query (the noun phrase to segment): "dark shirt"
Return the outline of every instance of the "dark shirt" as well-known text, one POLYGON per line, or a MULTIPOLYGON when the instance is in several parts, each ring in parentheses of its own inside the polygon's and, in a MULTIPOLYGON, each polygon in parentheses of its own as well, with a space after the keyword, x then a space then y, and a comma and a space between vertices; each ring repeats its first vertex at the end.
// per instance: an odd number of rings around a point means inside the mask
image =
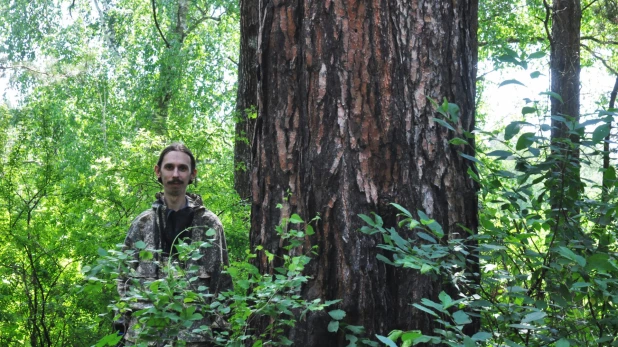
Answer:
POLYGON ((186 206, 179 210, 175 211, 168 208, 165 226, 166 226, 162 233, 162 251, 167 254, 174 253, 172 247, 176 244, 178 244, 181 239, 186 238, 189 243, 191 239, 191 229, 186 229, 191 226, 194 215, 193 209, 188 206, 186 206))

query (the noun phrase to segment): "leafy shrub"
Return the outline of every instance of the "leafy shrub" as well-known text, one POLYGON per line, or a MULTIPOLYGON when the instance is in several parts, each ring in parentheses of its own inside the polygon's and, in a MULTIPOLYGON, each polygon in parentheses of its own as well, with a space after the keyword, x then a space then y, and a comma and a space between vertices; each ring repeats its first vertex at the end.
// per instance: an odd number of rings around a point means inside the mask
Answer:
MULTIPOLYGON (((526 122, 512 122, 503 133, 481 133, 501 148, 485 153, 482 149, 477 152, 478 173, 468 172, 480 185, 481 210, 479 214, 480 226, 478 232, 459 238, 446 238, 440 226, 421 211, 414 214, 395 204, 401 218, 398 227, 416 230, 414 238, 403 239, 395 227, 386 228, 379 216, 359 216, 368 224, 360 230, 369 234, 381 233, 384 241, 379 247, 390 252, 391 257, 378 256, 389 265, 412 268, 429 275, 446 277, 459 292, 456 298, 440 292, 438 303, 427 299, 412 303, 418 309, 431 315, 440 327, 429 334, 418 331, 394 331, 388 337, 378 336, 379 340, 390 346, 411 346, 419 343, 442 344, 450 346, 618 346, 618 254, 616 250, 616 199, 612 197, 616 187, 615 169, 611 167, 600 170, 605 172, 603 184, 580 172, 590 173, 595 159, 604 154, 599 148, 608 132, 615 112, 602 112, 600 117, 581 123, 567 117, 553 117, 566 125, 573 137, 558 139, 548 138, 550 126, 541 121, 536 125, 526 122), (464 327, 473 323, 473 318, 481 318, 482 329, 471 336, 464 334, 464 327), (502 160, 495 163, 488 158, 502 160)), ((538 112, 535 108, 527 107, 521 112, 525 114, 538 112)))

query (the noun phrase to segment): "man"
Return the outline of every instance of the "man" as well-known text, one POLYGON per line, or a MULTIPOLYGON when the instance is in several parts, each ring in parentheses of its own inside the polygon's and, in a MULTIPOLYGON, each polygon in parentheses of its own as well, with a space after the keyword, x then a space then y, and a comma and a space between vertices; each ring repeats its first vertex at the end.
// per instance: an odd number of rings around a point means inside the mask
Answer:
POLYGON ((202 314, 202 318, 198 319, 193 318, 192 324, 176 330, 161 326, 161 322, 169 322, 172 326, 175 320, 157 319, 146 320, 147 315, 139 315, 135 312, 153 307, 152 294, 152 283, 158 280, 165 280, 165 284, 156 288, 169 285, 174 292, 187 289, 199 295, 199 299, 192 298, 172 313, 180 315, 179 309, 191 309, 192 303, 202 304, 193 307, 206 307, 207 301, 232 287, 230 276, 222 272, 223 268, 229 264, 225 238, 222 226, 217 216, 204 207, 200 196, 186 193, 187 186, 195 180, 197 174, 195 157, 184 144, 175 143, 163 149, 153 170, 163 187, 163 193, 156 193, 156 199, 151 208, 140 214, 132 223, 124 243, 124 250, 133 250, 134 261, 129 262, 130 273, 121 275, 117 286, 122 299, 127 301, 132 313, 126 320, 128 327, 124 338, 129 342, 148 341, 148 345, 169 345, 170 341, 181 341, 180 345, 193 346, 210 346, 211 339, 206 331, 199 332, 200 327, 215 328, 221 321, 198 309, 195 313, 202 314), (177 247, 182 241, 198 248, 199 254, 195 254, 187 259, 179 259, 177 247), (189 288, 176 288, 180 285, 189 288), (147 250, 158 250, 151 253, 147 250))

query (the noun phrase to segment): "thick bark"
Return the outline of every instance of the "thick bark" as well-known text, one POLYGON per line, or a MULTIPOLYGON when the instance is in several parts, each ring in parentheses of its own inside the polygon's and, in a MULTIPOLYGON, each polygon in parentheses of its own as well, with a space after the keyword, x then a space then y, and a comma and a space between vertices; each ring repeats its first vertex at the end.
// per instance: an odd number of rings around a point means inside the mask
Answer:
MULTIPOLYGON (((561 116, 569 120, 579 121, 580 85, 580 41, 581 5, 579 0, 555 0, 552 7, 552 25, 550 61, 551 79, 551 91, 561 96, 562 102, 552 96, 551 100, 552 128, 551 135, 554 154, 561 154, 563 159, 562 164, 556 168, 557 176, 562 178, 556 181, 556 187, 552 191, 552 210, 564 215, 563 211, 574 204, 581 189, 579 174, 579 135, 569 133, 567 122, 559 120, 554 116, 561 116)), ((573 209, 571 215, 578 215, 577 210, 573 209)))
MULTIPOLYGON (((283 219, 295 212, 307 219, 320 215, 315 235, 306 241, 305 252, 314 244, 319 246, 319 255, 308 265, 308 274, 314 278, 303 289, 304 298, 341 299, 348 323, 365 326, 369 337, 376 333, 385 334, 392 329, 419 329, 431 334, 432 319, 409 305, 425 297, 436 297, 442 286, 415 272, 392 268, 376 259, 378 238, 357 232, 362 223, 357 214, 375 212, 383 216, 386 226, 396 226, 396 211, 388 203, 395 202, 413 211, 422 210, 441 224, 449 237, 466 234, 459 225, 475 230, 477 223, 477 201, 475 187, 467 172, 472 163, 458 154, 474 155, 472 147, 449 145, 448 140, 474 128, 474 104, 477 49, 476 35, 478 0, 440 1, 347 0, 339 1, 292 1, 274 0, 261 11, 258 47, 258 115, 253 164, 251 246, 262 245, 272 253, 281 254, 280 241, 274 229, 283 219), (433 121, 436 115, 427 97, 440 100, 444 97, 461 107, 455 133, 433 121)), ((297 345, 322 346, 344 345, 344 336, 327 333, 328 316, 323 313, 312 313, 290 331, 290 335, 297 345)), ((258 253, 257 264, 262 271, 272 272, 274 266, 263 253, 258 253)))
POLYGON ((234 178, 234 186, 241 199, 249 199, 251 190, 250 178, 251 174, 251 151, 255 125, 255 118, 250 117, 250 112, 257 112, 257 49, 259 22, 258 18, 259 10, 259 2, 255 0, 240 0, 240 31, 241 35, 240 50, 240 56, 238 68, 238 85, 236 111, 237 117, 235 129, 235 136, 234 159, 235 163, 234 178))
MULTIPOLYGON (((559 94, 564 102, 562 102, 555 98, 551 98, 551 115, 565 115, 574 119, 579 119, 579 109, 580 41, 581 7, 579 0, 556 0, 553 5, 552 12, 552 30, 550 63, 551 75, 551 88, 552 92, 559 94)), ((568 129, 564 122, 552 121, 552 138, 569 138, 568 129)))

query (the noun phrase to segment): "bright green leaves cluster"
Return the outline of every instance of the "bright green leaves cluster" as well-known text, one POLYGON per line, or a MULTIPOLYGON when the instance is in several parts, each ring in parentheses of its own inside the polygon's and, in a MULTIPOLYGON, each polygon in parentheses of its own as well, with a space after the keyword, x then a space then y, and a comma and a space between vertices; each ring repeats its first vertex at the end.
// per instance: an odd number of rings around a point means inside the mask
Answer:
MULTIPOLYGON (((173 141, 182 141, 190 147, 198 159, 198 181, 188 190, 202 195, 206 206, 220 217, 224 225, 231 257, 240 260, 247 248, 248 206, 240 202, 233 188, 233 127, 232 112, 234 108, 236 59, 238 47, 238 4, 233 1, 191 1, 188 15, 191 31, 177 50, 167 50, 154 29, 150 2, 127 0, 115 1, 99 0, 95 2, 78 0, 70 3, 43 1, 12 1, 0 3, 0 62, 15 91, 21 93, 17 102, 0 106, 0 160, 3 167, 0 182, 0 237, 6 246, 0 253, 0 275, 6 282, 0 283, 0 303, 8 325, 0 325, 0 345, 16 345, 28 340, 42 345, 92 345, 111 330, 111 323, 98 315, 115 294, 115 290, 89 290, 79 287, 83 280, 79 267, 93 261, 99 247, 108 248, 122 241, 132 218, 150 206, 159 187, 152 169, 163 146, 173 141), (151 122, 160 92, 162 67, 169 68, 171 84, 175 92, 170 102, 166 136, 155 136, 151 122), (200 9, 214 18, 197 22, 201 15, 200 9)), ((157 1, 163 26, 174 27, 178 1, 157 1)), ((153 256, 149 250, 143 250, 142 256, 153 256)))
MULTIPOLYGON (((618 298, 618 226, 615 222, 618 208, 616 173, 613 167, 607 168, 605 177, 611 184, 603 189, 599 179, 583 176, 581 189, 585 194, 573 194, 567 187, 558 188, 572 181, 569 177, 577 172, 570 167, 582 168, 586 173, 594 168, 595 158, 602 158, 602 144, 615 114, 606 110, 597 117, 580 124, 564 116, 552 117, 564 123, 570 134, 579 135, 579 142, 561 138, 561 144, 582 148, 585 155, 577 161, 561 150, 549 137, 550 126, 546 124, 518 121, 510 123, 501 133, 478 132, 494 147, 488 151, 478 150, 476 158, 468 158, 478 165, 478 172, 470 171, 471 177, 480 184, 481 207, 478 232, 462 239, 442 237, 447 233, 432 219, 420 210, 414 215, 400 205, 392 204, 400 213, 398 227, 387 227, 380 216, 359 215, 366 224, 360 231, 367 234, 381 234, 383 241, 378 247, 388 251, 390 256, 378 255, 379 259, 390 265, 409 267, 436 278, 447 278, 456 290, 457 297, 441 292, 436 299, 426 298, 410 303, 420 312, 432 317, 437 326, 431 335, 413 331, 393 331, 388 337, 376 336, 386 346, 409 346, 421 343, 442 344, 453 346, 547 346, 618 345, 616 322, 618 298), (481 320, 481 330, 469 336, 462 331, 476 320, 481 320), (413 230, 410 237, 403 237, 399 229, 413 230), (550 197, 560 202, 559 210, 551 206, 550 197), (602 189, 607 190, 608 201, 600 198, 602 189)), ((536 106, 522 109, 524 115, 540 114, 536 106)))
MULTIPOLYGON (((178 261, 161 264, 165 278, 147 282, 133 280, 131 289, 127 295, 111 305, 117 318, 135 304, 145 299, 153 305, 131 313, 139 323, 142 330, 136 345, 140 346, 148 341, 171 341, 183 330, 208 317, 213 326, 201 326, 193 331, 207 333, 218 345, 237 346, 290 345, 291 341, 283 333, 287 327, 292 326, 310 311, 321 311, 336 303, 340 300, 322 302, 318 299, 310 301, 304 300, 300 294, 301 287, 310 278, 303 274, 303 270, 310 260, 311 250, 306 254, 297 255, 285 254, 278 256, 272 255, 271 261, 280 262, 282 266, 276 266, 274 274, 261 274, 258 269, 247 261, 235 262, 225 270, 233 277, 234 290, 214 296, 197 276, 195 269, 187 265, 186 260, 199 258, 199 247, 210 247, 208 243, 199 244, 195 243, 181 243, 178 247, 178 261), (256 330, 254 322, 265 318, 272 322, 263 330, 256 330)), ((117 278, 129 275, 137 252, 142 256, 146 252, 150 254, 161 253, 157 250, 146 249, 144 243, 136 243, 137 250, 100 250, 100 256, 93 265, 83 269, 89 284, 82 289, 89 292, 105 289, 114 290, 117 278)), ((298 240, 303 241, 308 228, 306 223, 302 236, 295 230, 288 231, 293 224, 296 228, 303 222, 301 216, 293 215, 281 225, 282 239, 291 244, 298 240)), ((345 312, 336 309, 327 312, 336 323, 345 318, 345 312)), ((363 327, 345 326, 346 330, 361 334, 363 327)), ((98 344, 103 345, 113 339, 107 335, 98 344)), ((258 255, 247 252, 248 260, 258 255)), ((258 247, 257 252, 264 252, 264 247, 258 247)))

